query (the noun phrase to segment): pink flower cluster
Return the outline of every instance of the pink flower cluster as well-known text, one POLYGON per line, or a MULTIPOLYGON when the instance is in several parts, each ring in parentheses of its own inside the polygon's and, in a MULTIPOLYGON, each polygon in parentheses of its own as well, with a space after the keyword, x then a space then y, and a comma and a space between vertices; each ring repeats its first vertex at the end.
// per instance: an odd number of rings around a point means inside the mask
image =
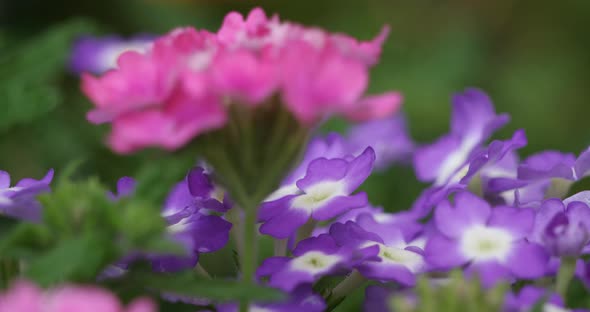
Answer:
POLYGON ((97 78, 86 73, 82 78, 82 90, 97 106, 87 115, 90 121, 95 123, 112 122, 112 130, 109 142, 114 151, 128 153, 146 147, 155 146, 171 150, 177 149, 201 133, 224 126, 228 119, 227 111, 229 105, 243 105, 254 108, 277 94, 285 106, 301 123, 309 126, 334 113, 356 121, 368 120, 388 116, 397 110, 402 100, 397 91, 363 98, 369 80, 368 69, 378 61, 382 44, 388 33, 387 27, 372 41, 360 42, 346 35, 329 33, 319 28, 311 28, 288 22, 281 22, 277 16, 268 18, 262 9, 256 8, 245 18, 237 12, 228 13, 217 34, 188 27, 176 29, 155 41, 151 49, 144 53, 128 51, 119 57, 117 68, 97 78))
POLYGON ((68 286, 50 291, 44 292, 34 285, 25 281, 19 281, 9 290, 5 293, 0 295, 0 312, 156 312, 156 306, 151 300, 143 298, 134 301, 124 308, 116 297, 107 291, 99 288, 88 286, 68 286))

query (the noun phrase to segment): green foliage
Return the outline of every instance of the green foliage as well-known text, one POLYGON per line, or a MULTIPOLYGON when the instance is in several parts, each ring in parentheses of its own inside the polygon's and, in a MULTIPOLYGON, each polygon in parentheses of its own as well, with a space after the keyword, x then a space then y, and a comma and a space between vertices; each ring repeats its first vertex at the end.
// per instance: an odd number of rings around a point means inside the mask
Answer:
POLYGON ((90 32, 95 28, 88 21, 78 20, 72 20, 52 28, 32 39, 11 48, 9 52, 0 55, 0 93, 2 97, 0 104, 2 111, 0 115, 0 132, 15 125, 31 122, 49 112, 62 102, 62 94, 57 84, 64 69, 69 52, 71 41, 77 35, 84 32, 90 32))
POLYGON ((474 311, 493 312, 500 311, 504 301, 505 295, 509 289, 509 284, 500 284, 491 289, 487 290, 483 288, 478 279, 473 278, 469 279, 464 278, 461 271, 454 271, 450 274, 449 281, 441 285, 434 285, 430 278, 423 276, 419 281, 416 287, 417 302, 410 301, 402 295, 395 295, 390 301, 391 311, 402 312, 429 312, 444 311, 467 312, 474 311))

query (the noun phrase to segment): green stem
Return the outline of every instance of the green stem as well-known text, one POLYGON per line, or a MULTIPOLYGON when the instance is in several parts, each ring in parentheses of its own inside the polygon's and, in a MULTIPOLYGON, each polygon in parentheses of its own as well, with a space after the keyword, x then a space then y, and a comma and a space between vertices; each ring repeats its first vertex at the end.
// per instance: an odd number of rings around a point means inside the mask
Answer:
MULTIPOLYGON (((244 234, 244 246, 243 253, 241 256, 242 278, 245 283, 254 283, 254 275, 257 264, 257 232, 258 230, 256 225, 257 219, 258 204, 252 204, 248 205, 244 205, 244 224, 243 228, 244 234)), ((248 312, 249 303, 247 299, 240 302, 240 312, 248 312)))
POLYGON ((274 256, 280 256, 278 257, 286 256, 287 252, 288 239, 275 239, 274 242, 274 256))
POLYGON ((208 279, 212 279, 211 275, 204 268, 200 263, 196 263, 198 264, 194 267, 196 273, 208 279))
POLYGON ((309 220, 302 226, 300 228, 297 233, 296 239, 296 243, 304 239, 311 237, 312 234, 317 224, 317 221, 311 218, 309 218, 309 220))
POLYGON ((576 267, 577 257, 562 257, 560 266, 557 277, 555 289, 558 294, 564 298, 566 297, 567 290, 570 283, 574 276, 576 267))
POLYGON ((333 290, 331 294, 327 299, 327 311, 331 311, 339 304, 345 299, 345 297, 357 289, 364 285, 367 280, 357 271, 355 270, 336 286, 333 290))

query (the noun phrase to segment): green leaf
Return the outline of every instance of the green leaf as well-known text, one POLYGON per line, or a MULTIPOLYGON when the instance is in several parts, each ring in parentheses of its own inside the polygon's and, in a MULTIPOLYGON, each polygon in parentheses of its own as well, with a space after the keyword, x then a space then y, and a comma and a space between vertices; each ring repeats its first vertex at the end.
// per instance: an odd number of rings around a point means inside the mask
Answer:
POLYGON ((5 237, 8 233, 15 229, 20 223, 18 220, 7 216, 0 215, 0 239, 5 237))
POLYGON ((0 116, 0 132, 18 124, 28 123, 54 109, 63 100, 59 89, 55 83, 64 71, 72 40, 81 33, 92 31, 94 27, 86 21, 80 20, 72 20, 54 27, 42 34, 28 41, 10 49, 8 53, 4 53, 0 58, 0 93, 2 97, 0 104, 2 112, 0 116))
POLYGON ((106 256, 107 251, 104 246, 104 241, 92 236, 87 235, 80 237, 64 240, 54 248, 30 263, 25 273, 27 277, 32 279, 42 286, 48 286, 67 281, 77 281, 86 282, 91 281, 106 267, 105 260, 109 261, 106 256))
POLYGON ((185 272, 169 274, 157 274, 147 270, 137 270, 128 273, 124 278, 128 282, 140 287, 143 285, 154 291, 182 296, 205 298, 217 301, 234 301, 244 299, 255 301, 274 301, 283 299, 284 295, 279 290, 256 285, 245 284, 237 281, 206 279, 190 272, 185 272))

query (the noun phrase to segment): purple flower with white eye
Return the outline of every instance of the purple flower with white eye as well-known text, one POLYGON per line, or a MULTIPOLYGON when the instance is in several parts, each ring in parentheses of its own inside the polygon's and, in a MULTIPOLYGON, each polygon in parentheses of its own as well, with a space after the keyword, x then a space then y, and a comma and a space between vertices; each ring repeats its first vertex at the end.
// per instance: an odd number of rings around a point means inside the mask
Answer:
POLYGON ((504 141, 494 141, 484 148, 483 144, 491 135, 494 131, 502 126, 508 121, 509 117, 505 114, 497 115, 488 96, 480 90, 474 89, 468 89, 463 93, 455 95, 453 99, 453 109, 450 133, 440 138, 432 144, 418 148, 414 155, 414 165, 418 179, 424 182, 433 182, 432 186, 424 191, 412 209, 413 213, 418 217, 423 217, 430 213, 431 208, 453 191, 465 189, 474 176, 480 175, 485 182, 484 189, 486 189, 488 181, 484 175, 489 172, 490 180, 501 166, 495 165, 504 162, 504 157, 511 157, 513 150, 525 146, 527 141, 523 130, 516 131, 511 139, 504 141))
POLYGON ((550 199, 543 202, 536 215, 534 229, 531 235, 530 240, 544 245, 551 254, 558 257, 565 256, 579 256, 590 241, 590 207, 585 203, 577 201, 570 202, 567 204, 558 199, 550 199))
POLYGON ((479 176, 482 184, 482 191, 488 195, 501 191, 498 187, 498 180, 503 181, 506 179, 497 176, 500 174, 506 174, 507 172, 502 173, 498 172, 514 155, 514 150, 522 147, 527 144, 527 140, 523 130, 517 130, 509 140, 502 141, 498 140, 492 141, 487 148, 478 147, 471 152, 471 155, 458 171, 455 172, 451 178, 441 185, 434 185, 423 192, 412 208, 412 213, 419 218, 426 216, 430 212, 431 208, 453 192, 467 189, 467 188, 474 177, 479 176))
MULTIPOLYGON (((284 302, 261 304, 257 304, 255 303, 251 305, 248 311, 255 312, 297 312, 301 311, 312 312, 321 312, 326 310, 326 304, 322 297, 312 292, 311 288, 308 286, 302 286, 297 288, 291 292, 289 298, 284 302)), ((217 306, 217 312, 237 312, 238 308, 237 304, 225 304, 217 306)))
POLYGON ((476 272, 482 280, 484 285, 489 286, 500 280, 519 278, 535 278, 544 274, 547 264, 548 256, 542 246, 533 243, 529 243, 526 239, 533 229, 535 214, 532 209, 520 209, 504 206, 499 206, 492 209, 487 202, 468 192, 456 193, 454 205, 445 200, 436 207, 434 218, 438 233, 432 235, 426 243, 425 251, 426 259, 434 268, 449 269, 469 264, 468 272, 476 272))
POLYGON ((364 192, 352 194, 364 181, 371 172, 375 156, 374 151, 370 147, 357 157, 349 161, 339 158, 333 159, 319 158, 312 161, 309 165, 305 177, 295 182, 299 192, 294 195, 288 195, 274 201, 263 203, 260 210, 259 219, 264 222, 260 228, 260 232, 281 239, 287 238, 294 234, 296 230, 310 220, 323 221, 334 218, 352 209, 365 207, 368 202, 367 196, 364 192))
POLYGON ((201 209, 206 209, 219 212, 227 212, 233 205, 226 191, 218 185, 215 185, 211 179, 210 174, 203 167, 194 167, 189 173, 187 177, 187 181, 189 192, 196 200, 196 205, 201 209))
POLYGON ((542 311, 554 311, 556 312, 563 311, 561 312, 572 311, 564 308, 564 303, 561 297, 554 293, 549 292, 545 289, 539 288, 532 286, 526 286, 517 293, 519 294, 511 293, 507 293, 504 304, 503 311, 508 312, 522 312, 529 311, 537 304, 543 300, 544 302, 542 309, 542 311))
POLYGON ((432 144, 417 149, 414 160, 418 179, 424 182, 433 181, 435 186, 446 185, 459 171, 463 170, 475 149, 481 145, 495 130, 503 126, 510 118, 506 115, 496 115, 492 102, 486 94, 476 89, 468 89, 464 92, 453 96, 453 108, 451 124, 451 132, 447 135, 442 137, 432 144))
POLYGON ((376 156, 375 167, 379 170, 384 169, 396 161, 405 162, 409 160, 414 150, 414 144, 408 134, 404 117, 399 114, 391 118, 380 119, 367 122, 352 126, 348 131, 347 140, 350 151, 355 155, 363 151, 366 147, 370 146, 374 149, 376 156))
POLYGON ((323 235, 302 240, 293 251, 293 258, 287 257, 271 257, 266 259, 258 269, 256 273, 258 278, 269 277, 269 285, 287 291, 291 291, 301 285, 312 284, 320 278, 324 276, 341 272, 346 272, 350 270, 354 263, 374 254, 374 249, 355 250, 339 246, 329 234, 321 234, 323 235))
POLYGON ((304 178, 311 162, 319 158, 326 158, 330 159, 335 158, 342 158, 346 159, 354 157, 349 153, 347 144, 339 134, 335 133, 331 133, 324 137, 317 137, 311 140, 307 147, 302 160, 298 166, 282 181, 280 188, 268 196, 265 200, 267 202, 271 202, 289 195, 294 195, 299 193, 300 191, 296 184, 298 180, 304 178))
POLYGON ((41 220, 42 207, 36 199, 38 194, 50 191, 50 184, 53 178, 54 172, 51 168, 41 180, 37 180, 29 178, 21 179, 16 185, 11 187, 11 179, 8 173, 0 170, 0 213, 20 219, 36 222, 41 220))
POLYGON ((154 269, 158 271, 173 271, 193 267, 197 263, 199 253, 206 252, 212 252, 220 249, 226 244, 229 239, 229 234, 232 224, 218 216, 212 215, 204 215, 194 204, 194 199, 189 190, 188 182, 185 180, 175 185, 165 203, 162 213, 168 224, 168 231, 173 238, 187 249, 188 255, 184 257, 180 256, 158 256, 152 257, 152 264, 154 269))
POLYGON ((417 229, 406 228, 401 224, 394 226, 377 223, 370 215, 360 216, 358 224, 351 221, 334 224, 330 229, 330 234, 339 245, 355 248, 365 248, 374 247, 378 248, 378 254, 359 263, 355 267, 361 275, 367 278, 382 281, 394 281, 406 286, 413 286, 416 281, 416 274, 423 272, 425 268, 425 263, 422 248, 409 245, 410 237, 414 237, 417 229))
POLYGON ((84 72, 88 72, 96 74, 100 74, 106 71, 117 67, 117 59, 123 52, 130 51, 144 52, 150 49, 154 36, 144 35, 139 36, 126 40, 117 36, 97 37, 85 36, 80 38, 75 42, 71 52, 69 63, 70 70, 76 74, 80 74, 84 72))

